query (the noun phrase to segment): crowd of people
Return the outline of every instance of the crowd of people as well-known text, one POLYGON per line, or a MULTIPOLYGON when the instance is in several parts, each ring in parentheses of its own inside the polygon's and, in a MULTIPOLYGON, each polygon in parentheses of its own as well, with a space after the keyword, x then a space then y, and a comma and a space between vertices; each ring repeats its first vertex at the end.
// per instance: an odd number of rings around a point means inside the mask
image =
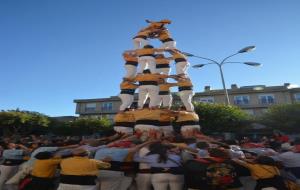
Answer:
POLYGON ((299 189, 300 169, 300 139, 282 141, 273 137, 269 138, 263 137, 260 142, 255 143, 246 138, 239 141, 215 139, 197 132, 190 136, 184 136, 179 133, 166 136, 161 132, 150 130, 147 135, 138 134, 132 135, 117 133, 101 138, 61 137, 36 136, 32 135, 28 137, 16 138, 11 137, 3 138, 1 145, 0 190, 52 190, 56 189, 61 190, 68 189, 77 190, 152 190, 181 190, 185 189, 194 190, 252 190, 275 189, 280 190, 291 189, 292 184, 294 189, 299 189))
POLYGON ((264 138, 257 144, 246 138, 241 141, 226 141, 206 136, 200 132, 199 118, 195 111, 192 103, 193 91, 193 85, 187 73, 189 63, 185 54, 176 48, 176 43, 165 26, 172 22, 168 20, 157 21, 147 21, 150 25, 140 30, 133 40, 135 49, 124 52, 126 74, 120 86, 121 92, 119 96, 122 102, 120 110, 116 115, 114 121, 114 134, 99 138, 33 136, 16 138, 12 137, 3 138, 1 143, 0 190, 136 190, 181 190, 185 189, 194 190, 276 190, 299 189, 300 169, 300 139, 292 140, 282 136, 274 138, 264 138), (170 88, 178 85, 178 93, 183 105, 179 110, 171 110, 172 98, 170 88), (159 39, 162 43, 161 48, 155 48, 149 44, 149 39, 159 39), (138 91, 138 109, 130 109, 133 102, 136 88, 138 91), (170 61, 175 61, 176 71, 175 75, 170 75, 171 70, 170 61), (174 83, 168 82, 168 78, 176 79, 174 83), (180 129, 175 132, 173 124, 180 129), (165 53, 171 54, 166 58, 165 53))

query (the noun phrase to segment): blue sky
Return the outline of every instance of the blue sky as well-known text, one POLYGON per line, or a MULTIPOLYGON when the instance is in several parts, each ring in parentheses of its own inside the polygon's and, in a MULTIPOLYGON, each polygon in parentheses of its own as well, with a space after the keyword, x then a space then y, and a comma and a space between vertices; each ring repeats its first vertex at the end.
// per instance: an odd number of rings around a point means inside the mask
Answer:
MULTIPOLYGON (((299 70, 300 50, 300 0, 253 0, 249 1, 233 0, 190 0, 186 1, 174 0, 154 0, 150 1, 140 0, 0 0, 0 109, 13 109, 17 108, 41 112, 50 116, 65 115, 74 115, 75 109, 73 99, 90 98, 102 98, 118 94, 120 80, 124 74, 122 52, 133 47, 131 39, 141 27, 146 27, 145 19, 157 20, 167 18, 174 22, 168 27, 179 49, 199 55, 219 60, 245 46, 256 45, 257 49, 253 52, 236 56, 231 61, 253 61, 262 63, 264 67, 256 68, 235 64, 224 66, 224 71, 227 87, 234 83, 240 86, 257 84, 272 85, 280 85, 286 82, 294 84, 300 84, 299 70)), ((198 70, 190 68, 189 72, 194 84, 196 91, 202 91, 205 85, 209 85, 216 89, 222 87, 219 72, 216 66, 210 65, 198 70)), ((192 57, 189 61, 192 65, 206 62, 192 57)), ((160 43, 154 42, 156 46, 160 43)))

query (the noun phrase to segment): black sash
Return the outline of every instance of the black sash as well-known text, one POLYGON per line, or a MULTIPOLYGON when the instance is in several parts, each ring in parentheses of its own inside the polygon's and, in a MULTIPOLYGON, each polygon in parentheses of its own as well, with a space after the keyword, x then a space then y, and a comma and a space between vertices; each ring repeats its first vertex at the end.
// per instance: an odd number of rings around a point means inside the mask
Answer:
POLYGON ((169 95, 171 93, 168 91, 159 91, 159 95, 169 95))
POLYGON ((120 95, 121 94, 127 94, 134 95, 135 89, 121 89, 120 95))
POLYGON ((130 65, 137 66, 138 64, 138 62, 134 61, 128 61, 124 64, 126 65, 130 65))
POLYGON ((158 82, 156 81, 140 81, 139 84, 139 86, 146 85, 153 85, 157 86, 158 84, 158 82))
POLYGON ((184 121, 176 122, 179 126, 192 125, 199 125, 199 121, 194 121, 190 120, 188 121, 184 121))
POLYGON ((156 64, 156 68, 158 69, 163 68, 170 68, 170 65, 168 64, 156 64))
POLYGON ((140 38, 145 39, 146 41, 147 37, 143 35, 139 35, 137 36, 136 36, 132 39, 140 38))
POLYGON ((147 125, 152 125, 159 126, 159 121, 157 120, 137 120, 136 123, 136 125, 140 124, 147 125))
POLYGON ((73 175, 65 175, 61 174, 60 177, 60 183, 68 184, 79 185, 96 185, 95 181, 97 178, 97 176, 89 176, 85 175, 87 176, 73 175))
POLYGON ((184 62, 188 61, 184 58, 176 58, 175 61, 176 63, 180 62, 184 62))
POLYGON ((139 57, 148 56, 154 57, 154 55, 152 54, 142 54, 144 55, 139 55, 139 57))
POLYGON ((155 174, 156 173, 170 173, 176 175, 182 175, 183 173, 183 168, 181 167, 177 167, 163 168, 155 167, 151 167, 151 173, 155 174))
POLYGON ((173 41, 175 41, 171 38, 168 38, 160 41, 164 43, 166 42, 173 41))
POLYGON ((181 86, 183 87, 178 87, 178 91, 192 90, 193 90, 193 87, 191 86, 181 86))

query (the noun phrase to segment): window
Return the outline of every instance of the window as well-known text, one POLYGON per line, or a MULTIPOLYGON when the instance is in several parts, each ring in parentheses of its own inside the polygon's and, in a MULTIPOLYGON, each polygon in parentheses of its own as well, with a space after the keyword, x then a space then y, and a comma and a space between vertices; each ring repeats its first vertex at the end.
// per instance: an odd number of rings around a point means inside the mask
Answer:
POLYGON ((85 111, 89 112, 97 110, 96 109, 96 103, 86 103, 85 106, 85 111))
POLYGON ((249 104, 249 101, 250 99, 248 95, 242 95, 240 96, 234 96, 234 104, 239 105, 245 105, 249 104))
POLYGON ((102 102, 101 109, 103 111, 112 111, 112 102, 104 102, 103 104, 102 102))
POLYGON ((203 98, 198 98, 198 100, 197 101, 205 103, 214 103, 214 97, 201 97, 203 98))
POLYGON ((294 93, 295 100, 296 102, 300 102, 300 93, 296 93, 295 95, 294 93))
POLYGON ((274 104, 275 102, 275 100, 274 95, 270 94, 266 94, 264 95, 259 95, 259 98, 260 104, 274 104))

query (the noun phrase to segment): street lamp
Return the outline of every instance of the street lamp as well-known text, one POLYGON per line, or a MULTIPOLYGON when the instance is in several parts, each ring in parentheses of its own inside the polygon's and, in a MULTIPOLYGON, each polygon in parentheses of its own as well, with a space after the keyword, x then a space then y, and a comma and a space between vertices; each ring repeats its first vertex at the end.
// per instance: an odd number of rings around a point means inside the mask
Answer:
POLYGON ((212 64, 216 64, 219 68, 220 73, 222 81, 223 88, 226 99, 226 105, 230 105, 230 103, 227 89, 225 83, 222 67, 225 64, 237 63, 238 64, 244 64, 250 66, 261 66, 261 64, 260 63, 252 62, 226 62, 228 59, 238 54, 242 53, 246 53, 254 50, 255 48, 255 46, 248 46, 243 48, 237 52, 224 58, 221 62, 208 58, 195 55, 189 53, 183 52, 185 55, 198 58, 210 61, 209 63, 203 64, 198 64, 193 66, 193 68, 200 68, 206 65, 212 64))

